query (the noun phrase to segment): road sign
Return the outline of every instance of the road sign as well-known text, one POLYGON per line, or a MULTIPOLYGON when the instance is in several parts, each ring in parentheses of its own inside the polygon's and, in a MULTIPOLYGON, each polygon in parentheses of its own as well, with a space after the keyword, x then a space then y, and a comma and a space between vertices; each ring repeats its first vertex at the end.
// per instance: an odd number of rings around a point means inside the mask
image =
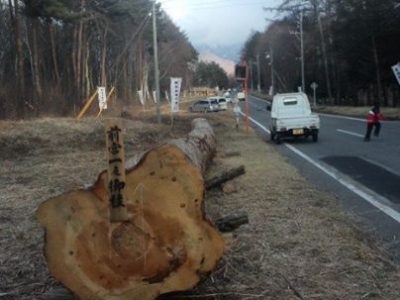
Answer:
POLYGON ((239 64, 235 65, 235 77, 237 81, 243 81, 247 80, 247 65, 243 64, 239 64))
POLYGON ((314 106, 315 108, 317 104, 316 101, 316 89, 318 88, 318 84, 316 82, 312 82, 310 86, 313 90, 313 98, 314 106))
POLYGON ((398 64, 392 66, 392 70, 400 86, 400 63, 396 63, 398 64))
POLYGON ((318 84, 316 82, 312 82, 310 86, 313 90, 317 89, 318 88, 318 84))

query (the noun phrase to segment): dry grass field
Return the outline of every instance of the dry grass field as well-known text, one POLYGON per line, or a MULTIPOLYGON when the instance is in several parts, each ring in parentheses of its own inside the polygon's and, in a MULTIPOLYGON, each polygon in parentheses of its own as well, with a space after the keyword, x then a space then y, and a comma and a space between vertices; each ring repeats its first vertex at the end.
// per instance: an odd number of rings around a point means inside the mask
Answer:
MULTIPOLYGON (((399 281, 400 277, 399 267, 395 265, 379 246, 379 242, 372 240, 352 223, 351 218, 342 211, 334 196, 319 192, 308 182, 274 149, 274 145, 261 140, 253 131, 248 133, 242 128, 234 130, 232 112, 205 114, 213 126, 218 140, 218 152, 210 166, 207 177, 232 166, 245 165, 247 173, 233 181, 238 192, 227 194, 218 189, 208 191, 205 198, 207 214, 211 220, 239 211, 248 212, 250 222, 227 236, 229 246, 216 271, 189 292, 163 296, 162 299, 391 299, 400 299, 399 281), (232 150, 240 152, 240 156, 228 156, 224 154, 232 150)), ((34 217, 35 210, 41 202, 56 195, 94 182, 99 172, 106 168, 103 125, 98 119, 90 118, 77 122, 73 119, 47 119, 19 122, 0 122, 0 299, 73 299, 64 293, 54 296, 62 287, 49 275, 43 255, 43 232, 34 217)), ((175 120, 173 129, 169 124, 169 118, 165 116, 165 124, 157 125, 152 117, 141 116, 125 121, 127 157, 173 138, 184 136, 190 129, 190 121, 195 116, 182 113, 175 120)))

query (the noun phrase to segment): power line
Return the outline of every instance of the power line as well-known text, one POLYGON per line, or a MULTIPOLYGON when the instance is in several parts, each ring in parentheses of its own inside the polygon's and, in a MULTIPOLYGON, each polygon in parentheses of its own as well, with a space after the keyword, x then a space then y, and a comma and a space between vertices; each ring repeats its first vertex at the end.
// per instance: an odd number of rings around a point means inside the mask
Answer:
MULTIPOLYGON (((128 50, 131 45, 136 39, 143 31, 144 30, 147 23, 150 18, 151 14, 151 11, 149 11, 146 15, 146 16, 139 25, 136 30, 132 35, 131 38, 125 46, 125 47, 120 53, 117 59, 113 65, 112 65, 111 69, 118 65, 119 64, 121 59, 122 59, 123 54, 128 50)), ((116 78, 119 78, 121 74, 122 70, 122 68, 121 68, 118 73, 116 78)), ((126 65, 127 61, 123 64, 126 65)))
MULTIPOLYGON (((210 4, 204 3, 203 2, 204 6, 201 4, 200 3, 196 5, 189 5, 184 8, 187 8, 199 10, 204 9, 224 8, 229 8, 241 6, 249 6, 263 4, 266 2, 264 1, 258 1, 256 2, 251 2, 231 4, 224 5, 224 2, 216 3, 217 5, 212 5, 210 4), (221 4, 222 5, 219 5, 217 4, 221 4)), ((172 8, 174 7, 166 5, 168 6, 164 6, 164 8, 174 9, 172 8)))

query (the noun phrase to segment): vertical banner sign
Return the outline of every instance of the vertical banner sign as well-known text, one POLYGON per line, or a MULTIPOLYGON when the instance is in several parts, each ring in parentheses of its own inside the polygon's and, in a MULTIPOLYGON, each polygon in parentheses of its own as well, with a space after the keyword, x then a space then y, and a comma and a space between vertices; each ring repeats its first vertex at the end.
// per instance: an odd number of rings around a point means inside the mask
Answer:
POLYGON ((144 105, 144 94, 142 90, 138 90, 137 92, 139 99, 140 102, 143 107, 144 105))
POLYGON ((170 101, 168 91, 165 91, 165 97, 168 103, 170 103, 170 101))
POLYGON ((128 216, 126 206, 125 187, 126 183, 125 176, 125 157, 121 121, 114 119, 115 120, 109 119, 106 124, 106 142, 108 162, 108 167, 107 186, 110 205, 110 222, 120 222, 128 220, 128 216))
POLYGON ((400 63, 396 63, 398 64, 392 66, 392 70, 400 86, 400 63))
POLYGON ((98 87, 97 90, 98 97, 99 107, 101 111, 107 109, 107 103, 106 88, 104 87, 98 87))
POLYGON ((152 94, 154 103, 157 103, 156 91, 152 91, 152 94))
POLYGON ((179 112, 180 92, 181 88, 182 78, 173 78, 171 77, 170 87, 171 97, 171 112, 176 113, 174 112, 179 112))

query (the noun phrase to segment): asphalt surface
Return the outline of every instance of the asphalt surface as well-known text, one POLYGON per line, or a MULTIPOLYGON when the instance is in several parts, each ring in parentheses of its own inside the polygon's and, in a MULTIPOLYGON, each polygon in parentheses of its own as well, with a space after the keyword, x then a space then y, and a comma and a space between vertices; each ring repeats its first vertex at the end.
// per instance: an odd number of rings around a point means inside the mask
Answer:
MULTIPOLYGON (((300 138, 292 140, 286 140, 280 145, 276 145, 276 149, 287 158, 293 165, 297 167, 300 173, 319 189, 333 194, 343 207, 351 216, 360 228, 381 242, 393 259, 400 262, 400 141, 398 137, 400 130, 400 121, 382 122, 381 134, 377 139, 372 135, 370 142, 364 142, 363 137, 366 130, 366 124, 364 120, 338 116, 320 115, 321 127, 318 142, 314 143, 311 139, 300 138)), ((251 124, 265 141, 269 142, 269 134, 270 114, 266 110, 266 102, 250 96, 249 105, 251 124)), ((242 102, 242 111, 245 112, 244 103, 242 102)))

